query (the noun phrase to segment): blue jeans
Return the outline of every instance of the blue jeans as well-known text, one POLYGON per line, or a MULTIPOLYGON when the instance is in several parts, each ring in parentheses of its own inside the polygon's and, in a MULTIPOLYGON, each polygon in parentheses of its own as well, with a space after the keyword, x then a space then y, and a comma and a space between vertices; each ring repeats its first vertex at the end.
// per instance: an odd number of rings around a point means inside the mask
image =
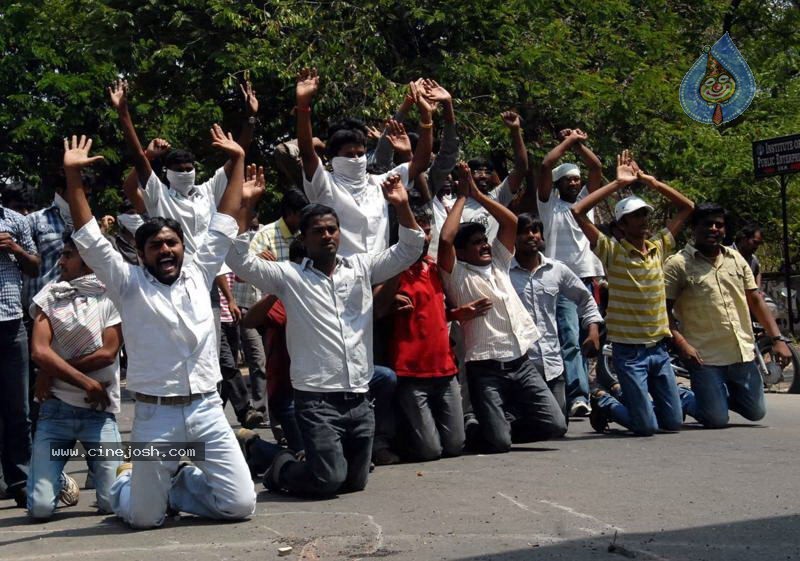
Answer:
POLYGON ((622 404, 609 395, 602 397, 598 405, 609 408, 609 419, 629 429, 637 435, 646 436, 653 435, 658 428, 673 431, 679 430, 683 420, 682 403, 674 373, 666 347, 666 342, 662 341, 651 347, 614 342, 612 358, 614 369, 618 376, 622 391, 622 404))
POLYGON ((9 495, 25 488, 31 453, 31 426, 29 416, 29 367, 28 338, 22 319, 0 322, 0 461, 2 465, 2 471, 9 495))
POLYGON ((728 409, 734 411, 750 421, 758 421, 766 415, 766 408, 762 380, 754 360, 746 363, 740 363, 724 366, 705 365, 691 368, 691 385, 696 401, 696 411, 693 416, 707 428, 720 428, 726 426, 729 420, 728 409))
POLYGON ((578 315, 577 304, 563 296, 558 296, 556 314, 562 359, 564 363, 565 373, 567 410, 576 402, 589 403, 589 384, 587 362, 582 355, 580 344, 582 332, 578 315))
POLYGON ((69 457, 57 458, 51 456, 51 446, 70 451, 79 440, 87 451, 86 459, 94 475, 98 510, 104 513, 111 513, 110 488, 116 477, 116 469, 123 462, 121 457, 100 458, 91 454, 97 451, 99 442, 106 449, 120 444, 121 440, 115 416, 111 413, 73 406, 57 399, 49 399, 40 405, 39 418, 33 444, 33 451, 27 485, 28 500, 27 504, 29 516, 35 519, 45 519, 53 516, 64 481, 62 471, 69 457))
POLYGON ((389 448, 391 441, 395 434, 395 421, 393 405, 393 398, 397 383, 396 373, 391 369, 385 366, 375 365, 373 375, 369 383, 369 393, 373 400, 375 420, 375 436, 373 446, 373 451, 389 448))

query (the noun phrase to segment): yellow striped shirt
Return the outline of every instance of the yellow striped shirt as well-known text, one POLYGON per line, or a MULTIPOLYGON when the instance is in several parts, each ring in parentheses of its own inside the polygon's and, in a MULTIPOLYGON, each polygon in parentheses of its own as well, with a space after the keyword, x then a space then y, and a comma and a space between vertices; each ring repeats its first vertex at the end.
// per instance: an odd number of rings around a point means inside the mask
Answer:
POLYGON ((609 299, 606 319, 609 341, 630 344, 651 344, 671 335, 666 306, 663 264, 665 257, 674 247, 675 239, 666 228, 645 242, 646 250, 643 254, 626 240, 619 242, 613 238, 601 235, 594 250, 605 269, 608 281, 609 299))

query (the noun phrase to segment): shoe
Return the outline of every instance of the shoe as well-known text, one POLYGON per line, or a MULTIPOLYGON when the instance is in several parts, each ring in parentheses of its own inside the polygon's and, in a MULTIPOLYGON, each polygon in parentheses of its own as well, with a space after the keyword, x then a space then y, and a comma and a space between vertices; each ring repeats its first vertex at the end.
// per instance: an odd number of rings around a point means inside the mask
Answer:
POLYGON ((128 462, 121 464, 116 470, 116 476, 117 478, 127 471, 133 470, 132 469, 132 463, 128 462))
POLYGON ((265 420, 264 414, 255 409, 250 408, 247 412, 244 419, 241 423, 242 427, 246 429, 251 429, 256 428, 262 424, 265 420))
POLYGON ((68 507, 77 506, 79 499, 80 489, 76 481, 70 476, 64 473, 63 475, 64 479, 64 483, 61 491, 59 494, 58 499, 64 506, 68 507))
POLYGON ((393 452, 388 448, 382 448, 382 449, 374 451, 372 456, 372 460, 377 466, 384 465, 389 465, 398 464, 400 460, 399 456, 393 452))
POLYGON ((585 417, 591 414, 592 408, 587 402, 581 400, 573 403, 570 408, 569 415, 571 417, 585 417))
POLYGON ((20 485, 13 488, 9 488, 7 491, 8 496, 13 499, 18 507, 23 509, 27 508, 27 494, 26 485, 20 485))
POLYGON ((279 479, 281 471, 286 464, 292 461, 296 461, 295 454, 290 450, 281 450, 275 457, 270 467, 269 467, 264 475, 263 482, 265 488, 271 492, 280 492, 281 490, 279 479))
POLYGON ((252 440, 256 438, 260 438, 258 434, 254 431, 247 428, 241 428, 235 431, 235 436, 242 450, 243 454, 247 457, 247 449, 248 443, 252 440))
POLYGON ((608 427, 608 415, 606 410, 599 405, 599 398, 607 394, 604 390, 598 389, 591 394, 591 407, 589 415, 590 424, 595 431, 599 433, 604 433, 608 427))

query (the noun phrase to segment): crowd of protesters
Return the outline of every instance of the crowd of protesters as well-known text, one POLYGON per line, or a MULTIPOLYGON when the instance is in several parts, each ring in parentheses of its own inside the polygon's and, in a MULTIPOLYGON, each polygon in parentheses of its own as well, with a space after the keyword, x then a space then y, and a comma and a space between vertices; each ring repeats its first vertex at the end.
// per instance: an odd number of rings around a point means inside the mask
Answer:
POLYGON ((679 430, 688 414, 706 427, 726 426, 730 409, 754 422, 766 415, 762 382, 754 361, 753 317, 764 326, 779 362, 789 361, 791 354, 759 291, 760 266, 754 254, 762 240, 758 227, 743 228, 732 247, 725 245, 728 214, 718 203, 693 201, 646 171, 627 149, 619 154, 609 183, 584 131, 566 128, 541 163, 528 156, 519 115, 510 110, 498 116, 510 135, 514 167, 507 173, 481 154, 462 154, 451 93, 431 78, 411 82, 401 107, 379 130, 348 117, 327 128, 324 141, 314 135, 311 109, 321 81, 314 69, 303 69, 296 81, 296 139, 279 145, 274 155, 284 191, 278 221, 260 225, 256 208, 265 187, 264 169, 245 163, 257 127, 258 99, 249 83, 242 86, 245 114, 238 139, 213 124, 210 142, 228 158, 205 183, 196 183, 194 155, 158 137, 142 147, 128 109, 126 82, 116 82, 108 90, 134 165, 122 186, 127 200, 117 216, 96 220, 89 205, 84 170, 103 158, 91 155, 91 139, 64 132, 64 178, 50 207, 35 211, 8 196, 0 206, 0 432, 0 456, 6 495, 36 519, 49 519, 59 504, 76 505, 80 487, 64 470, 67 458, 54 453, 60 447, 122 447, 115 415, 120 412, 122 359, 127 390, 136 402, 131 443, 203 445, 203 459, 88 457, 89 471, 100 512, 114 513, 135 528, 158 527, 169 513, 184 512, 216 519, 245 519, 256 510, 255 476, 272 492, 321 498, 364 489, 373 465, 454 457, 466 452, 504 453, 517 443, 565 437, 570 417, 586 416, 599 434, 615 423, 637 436, 679 430), (604 336, 611 343, 615 380, 591 384, 587 360, 598 353, 604 336), (653 229, 653 206, 642 197, 618 194, 635 184, 675 207, 668 222, 653 229), (667 348, 674 347, 691 373, 691 389, 678 385, 667 348), (614 220, 604 225, 594 207, 610 198, 614 220), (688 222, 690 242, 676 252, 676 238, 688 222), (223 410, 229 401, 241 428, 233 430, 223 410), (269 422, 275 442, 252 430, 269 422), (405 131, 415 108, 417 133, 405 131), (250 372, 246 381, 239 368, 242 354, 250 372), (438 112, 442 131, 433 130, 438 112))

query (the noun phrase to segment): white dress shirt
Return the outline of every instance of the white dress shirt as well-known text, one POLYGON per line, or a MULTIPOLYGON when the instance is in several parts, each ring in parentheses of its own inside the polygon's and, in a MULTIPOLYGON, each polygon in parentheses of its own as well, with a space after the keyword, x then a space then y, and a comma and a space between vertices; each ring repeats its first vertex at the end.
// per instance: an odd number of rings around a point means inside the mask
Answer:
POLYGON ((150 217, 166 217, 174 219, 181 225, 184 235, 185 252, 191 254, 196 252, 199 246, 198 240, 207 231, 212 215, 216 212, 216 208, 224 193, 228 183, 224 167, 220 167, 209 180, 194 187, 187 196, 182 195, 162 182, 154 172, 150 175, 142 192, 146 210, 150 217))
POLYGON ((247 239, 240 235, 226 261, 240 278, 252 283, 264 292, 278 296, 286 309, 286 338, 291 361, 290 374, 293 389, 320 392, 346 391, 360 393, 366 392, 373 373, 373 308, 372 285, 382 283, 400 273, 417 260, 422 252, 424 237, 422 231, 408 229, 401 226, 399 230, 399 243, 375 255, 363 253, 337 259, 336 267, 330 277, 314 268, 312 260, 306 258, 302 264, 266 261, 249 252, 247 239))
POLYGON ((464 333, 466 352, 465 361, 473 361, 490 359, 505 362, 516 359, 525 354, 540 337, 539 331, 517 295, 509 277, 509 270, 514 255, 496 238, 492 245, 492 264, 485 267, 474 266, 462 261, 456 260, 451 274, 440 268, 446 292, 457 307, 479 299, 488 298, 493 305, 487 314, 462 323, 464 333))
POLYGON ((199 248, 189 263, 185 261, 178 278, 171 286, 159 282, 144 267, 127 263, 102 234, 96 221, 92 220, 73 234, 80 256, 106 286, 108 295, 119 311, 122 321, 122 330, 128 355, 127 386, 129 390, 155 396, 179 396, 215 391, 217 382, 221 379, 214 322, 209 292, 238 229, 236 221, 228 215, 216 213, 211 219, 206 235, 198 239, 199 248))
POLYGON ((529 350, 529 357, 542 361, 546 380, 549 381, 563 374, 564 367, 558 335, 558 328, 556 310, 559 295, 563 295, 577 305, 582 326, 586 328, 593 323, 602 323, 603 319, 591 294, 582 281, 568 268, 561 262, 547 258, 542 255, 540 265, 533 271, 523 268, 514 259, 510 272, 511 283, 526 309, 530 314, 542 336, 529 350))
POLYGON ((409 163, 401 164, 385 174, 377 175, 367 174, 367 188, 357 202, 349 188, 335 183, 332 173, 329 173, 320 162, 310 182, 304 175, 304 188, 309 201, 332 207, 336 211, 340 224, 340 243, 338 254, 344 258, 361 253, 378 254, 389 246, 389 215, 388 204, 383 195, 381 184, 390 174, 399 174, 404 185, 409 186, 409 163))

